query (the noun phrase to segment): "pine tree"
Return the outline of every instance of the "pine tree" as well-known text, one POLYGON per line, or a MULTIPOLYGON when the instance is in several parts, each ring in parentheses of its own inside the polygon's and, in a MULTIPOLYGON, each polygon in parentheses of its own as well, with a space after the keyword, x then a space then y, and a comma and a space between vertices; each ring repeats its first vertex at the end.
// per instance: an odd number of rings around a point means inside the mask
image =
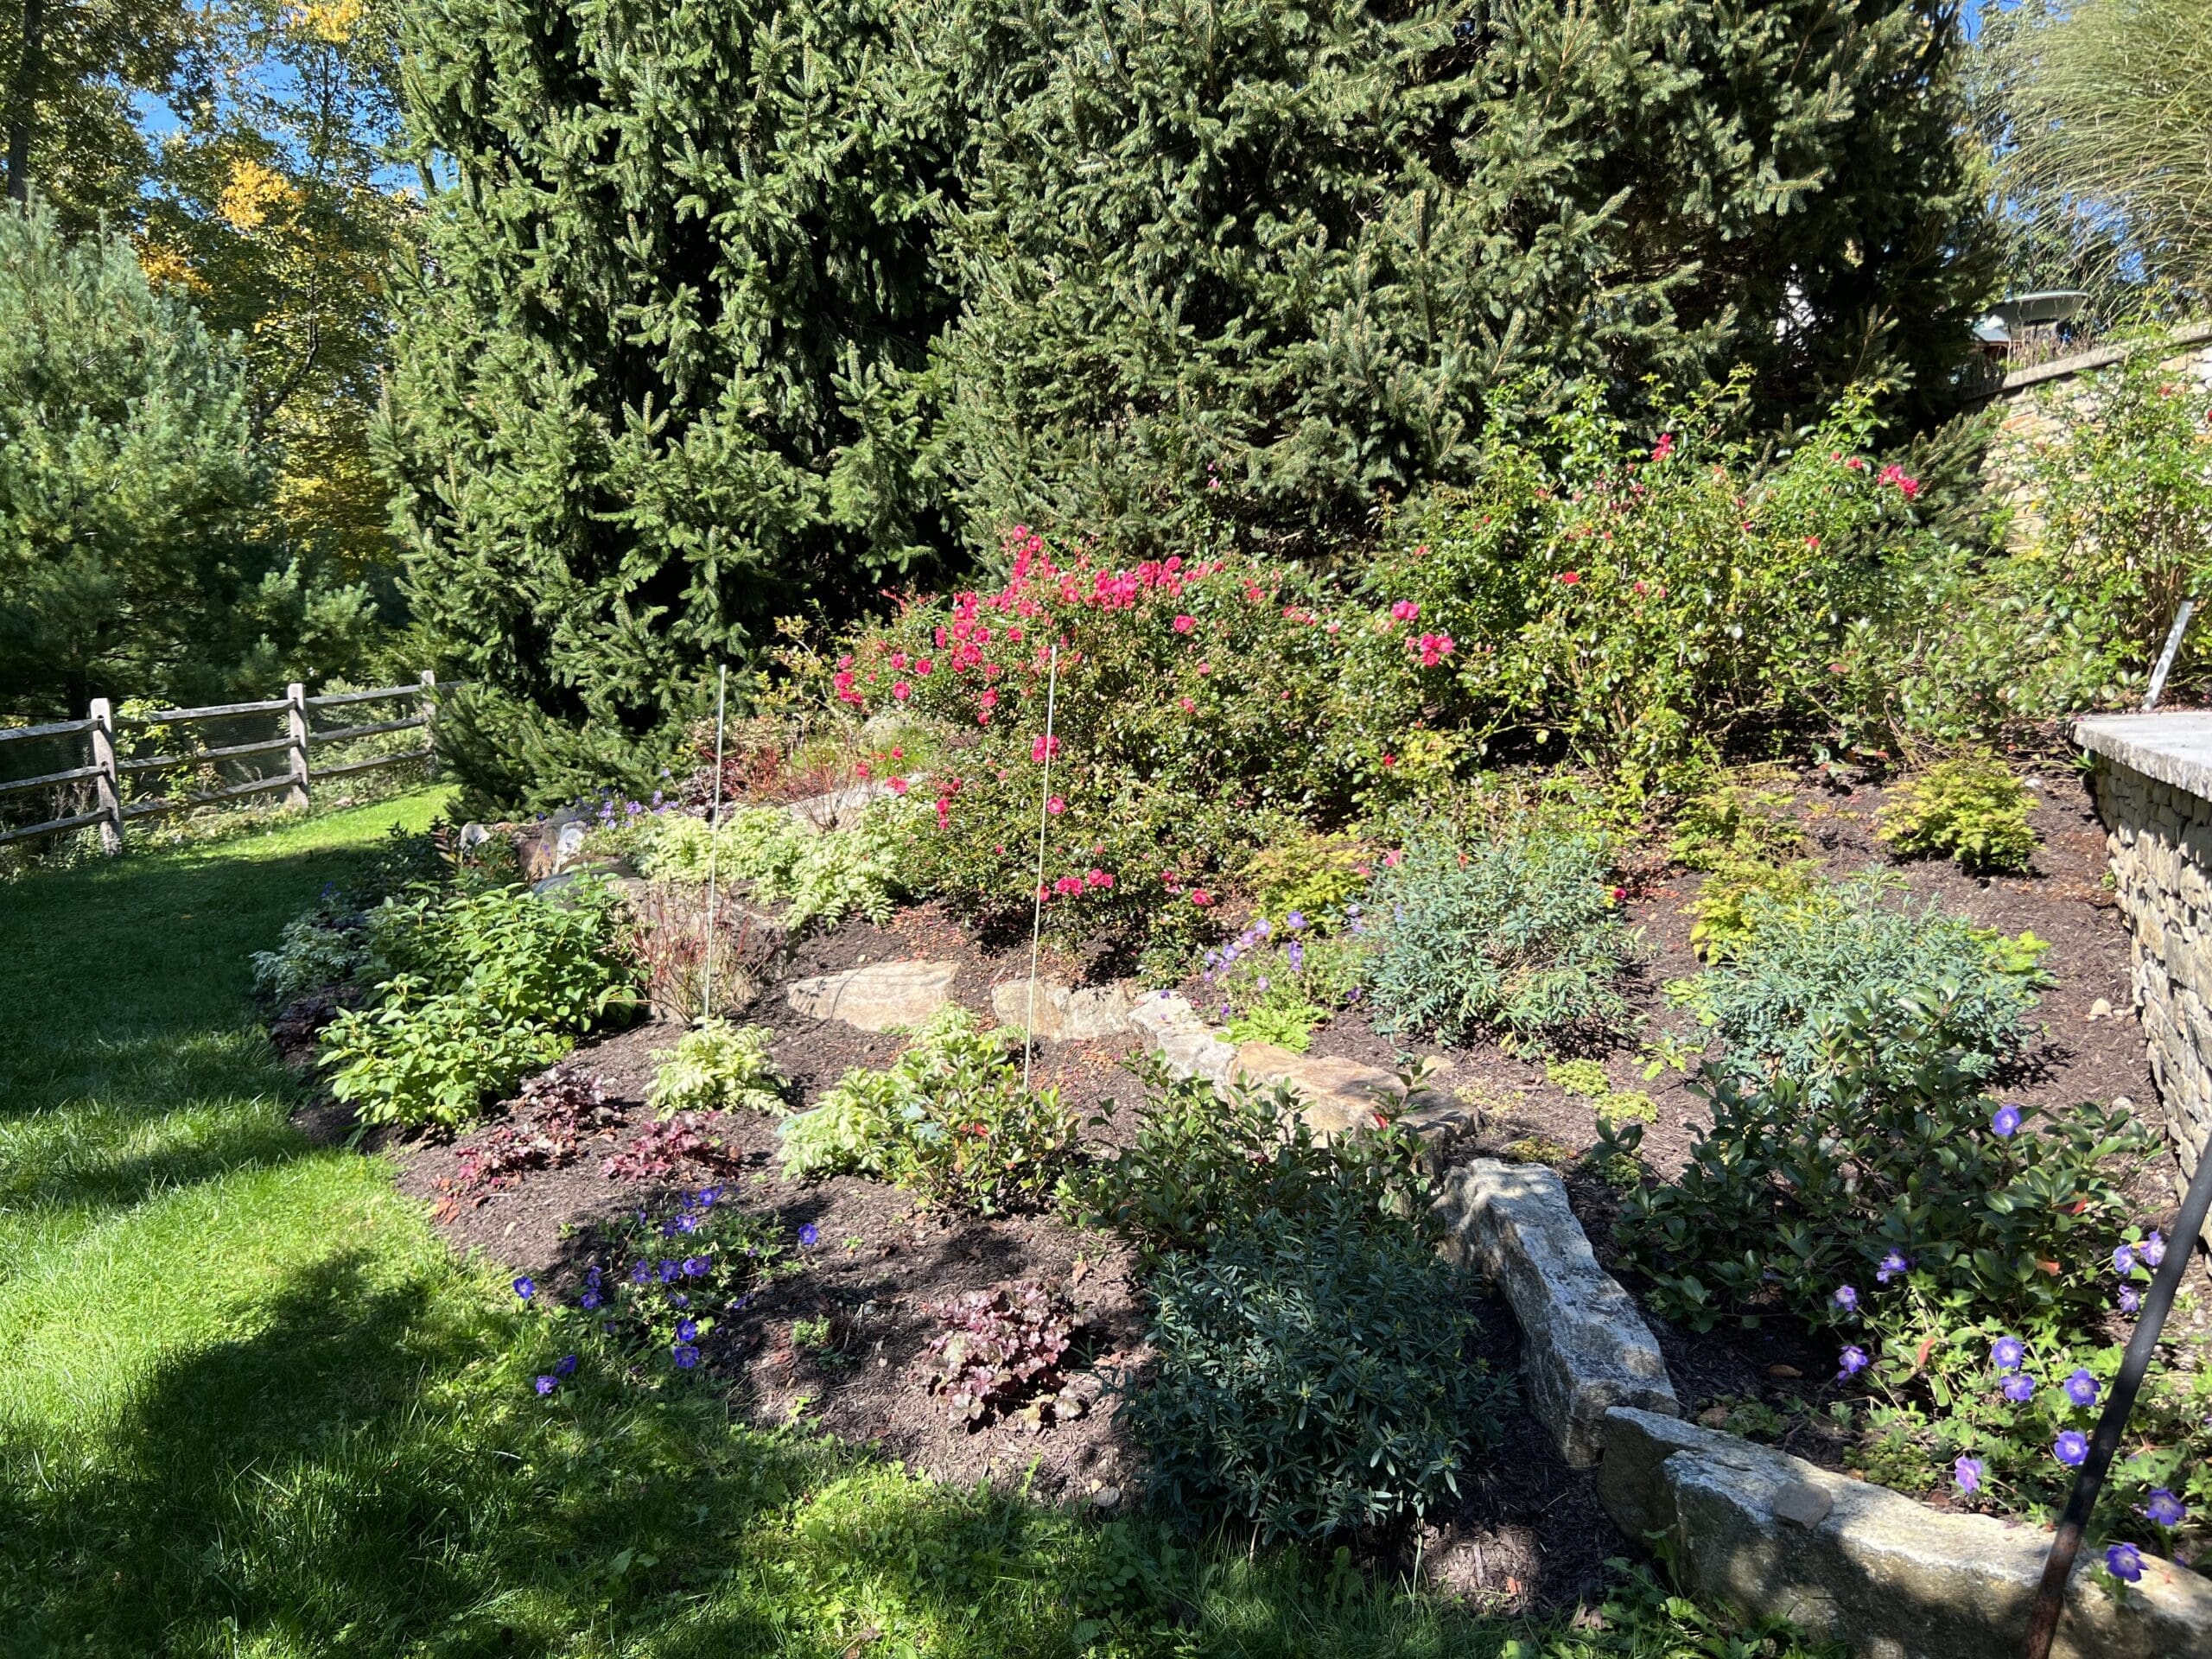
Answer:
POLYGON ((1194 513, 1230 512, 1290 545, 1323 545, 1364 529, 1378 496, 1464 476, 1486 406, 1522 376, 1599 377, 1630 404, 1649 375, 1686 385, 1750 365, 1764 414, 1777 426, 1851 378, 1889 375, 1909 388, 1908 411, 1938 407, 1989 278, 1974 188, 1957 144, 1959 33, 1948 0, 1481 0, 1469 8, 1319 0, 1040 0, 995 29, 969 28, 976 161, 950 242, 964 308, 947 350, 949 442, 980 543, 1014 518, 1155 540, 1194 513))
POLYGON ((748 0, 709 8, 532 0, 435 0, 409 13, 403 74, 416 144, 456 175, 435 200, 428 253, 403 314, 384 449, 397 476, 414 607, 488 693, 474 712, 488 777, 499 745, 541 747, 556 779, 614 770, 642 779, 660 759, 715 659, 744 661, 778 614, 859 604, 900 573, 920 570, 954 541, 920 453, 933 427, 922 369, 951 308, 931 259, 933 208, 949 155, 933 73, 890 0, 748 0))

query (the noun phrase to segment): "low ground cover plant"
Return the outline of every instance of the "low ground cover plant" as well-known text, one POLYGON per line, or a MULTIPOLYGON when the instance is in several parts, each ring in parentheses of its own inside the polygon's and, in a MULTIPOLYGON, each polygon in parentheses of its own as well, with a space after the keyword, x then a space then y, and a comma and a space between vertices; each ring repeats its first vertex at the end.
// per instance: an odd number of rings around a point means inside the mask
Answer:
POLYGON ((1637 944, 1621 916, 1605 839, 1561 817, 1536 812, 1484 836, 1465 834, 1437 819, 1421 824, 1408 837, 1402 855, 1376 873, 1370 912, 1376 934, 1368 976, 1382 1028, 1415 1030, 1453 1043, 1494 1033, 1510 1046, 1535 1047, 1604 1037, 1628 1023, 1628 1006, 1616 982, 1637 944))
POLYGON ((1719 1067, 1745 1080, 1789 1076, 1818 1097, 1842 1054, 1882 1065, 1908 1065, 1929 1046, 1955 1050, 1955 1064, 1966 1076, 1985 1077, 2026 1042, 2038 992, 2049 977, 2037 964, 2045 945, 2031 933, 2005 938, 1947 913, 1936 902, 1913 906, 1893 879, 1869 874, 1839 883, 1783 881, 1743 891, 1735 900, 1737 919, 1724 936, 1707 936, 1713 967, 1668 987, 1670 998, 1691 1009, 1720 1039, 1719 1067), (1836 1048, 1838 1033, 1848 1025, 1854 1033, 1844 1049, 1836 1048))
POLYGON ((623 1114, 611 1104, 599 1079, 558 1065, 543 1075, 527 1079, 506 1109, 506 1118, 457 1153, 455 1173, 446 1185, 453 1193, 480 1204, 491 1192, 517 1183, 524 1171, 563 1167, 575 1159, 586 1137, 620 1126, 623 1114))
POLYGON ((2001 760, 1993 757, 1963 757, 1942 762, 1895 789, 1880 816, 1878 837, 1898 856, 1949 856, 1971 873, 2024 873, 2039 840, 2028 818, 2036 803, 2033 793, 2001 760))
POLYGON ((674 1203, 653 1211, 641 1209, 616 1226, 588 1260, 578 1287, 567 1302, 526 1275, 513 1281, 515 1295, 554 1325, 552 1350, 569 1348, 533 1379, 538 1395, 551 1395, 579 1370, 583 1357, 610 1341, 620 1364, 633 1378, 666 1382, 698 1373, 708 1342, 719 1325, 742 1312, 767 1281, 798 1269, 785 1236, 775 1224, 724 1202, 725 1189, 711 1185, 679 1194, 674 1203))
POLYGON ((983 1027, 973 1013, 949 1004, 917 1031, 908 1049, 889 1068, 849 1070, 810 1109, 786 1118, 779 1129, 785 1172, 796 1179, 841 1173, 866 1174, 913 1191, 930 1204, 988 1215, 1036 1206, 1076 1157, 1078 1122, 1053 1090, 1029 1090, 1008 1056, 1009 1033, 983 1027))
POLYGON ((1341 915, 1342 931, 1332 934, 1314 925, 1301 910, 1289 909, 1277 924, 1263 915, 1255 919, 1236 938, 1204 953, 1201 981, 1218 1000, 1218 1012, 1234 1041, 1266 1041, 1300 1053, 1308 1050, 1313 1027, 1360 996, 1370 942, 1360 905, 1348 901, 1341 915))
POLYGON ((745 1109, 781 1117, 790 1110, 785 1094, 790 1084, 767 1051, 774 1034, 765 1027, 733 1025, 721 1019, 703 1020, 683 1035, 657 1071, 646 1103, 664 1118, 679 1113, 745 1109))
POLYGON ((1065 1295, 1034 1283, 1016 1282, 962 1294, 935 1312, 945 1328, 925 1346, 921 1365, 930 1391, 943 1395, 957 1421, 973 1424, 1016 1410, 1054 1389, 1081 1320, 1065 1295))
POLYGON ((601 883, 585 881, 568 889, 561 904, 542 900, 521 887, 419 893, 381 905, 369 918, 364 976, 371 982, 371 1005, 341 1014, 322 1033, 321 1059, 335 1096, 354 1106, 359 1123, 455 1128, 475 1118, 486 1099, 512 1090, 524 1075, 559 1060, 582 1032, 630 1016, 640 1003, 612 893, 601 883))

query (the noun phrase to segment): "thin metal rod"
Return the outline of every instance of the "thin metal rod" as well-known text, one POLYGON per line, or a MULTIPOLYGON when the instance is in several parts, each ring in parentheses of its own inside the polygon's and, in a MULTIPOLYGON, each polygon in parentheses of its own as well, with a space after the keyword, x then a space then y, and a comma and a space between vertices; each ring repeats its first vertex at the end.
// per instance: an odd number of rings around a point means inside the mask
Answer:
POLYGON ((1046 836, 1051 799, 1050 780, 1055 738, 1058 641, 1052 645, 1048 665, 1048 702, 1043 747, 1043 770, 1033 912, 1033 938, 1025 1029, 1023 1084, 1025 1094, 1030 1087, 1042 911, 1045 887, 1044 874, 1046 836))
POLYGON ((2154 710, 2177 653, 2184 632, 2195 608, 2194 599, 2184 599, 2181 604, 2159 658, 2155 664, 2141 712, 2149 713, 2154 710))
POLYGON ((2212 1206, 2212 1147, 2206 1148, 2191 1176, 2175 1228, 2124 1355, 2123 1361, 2058 1525, 2033 1607, 2025 1649, 2026 1659, 2047 1659, 2082 1535, 2135 1402, 2162 1329, 2212 1206))
POLYGON ((727 684, 727 665, 723 664, 719 671, 715 726, 715 770, 710 807, 704 958, 702 1021, 710 1019, 713 1014, 712 988, 717 917, 716 884, 720 813, 721 807, 727 684))

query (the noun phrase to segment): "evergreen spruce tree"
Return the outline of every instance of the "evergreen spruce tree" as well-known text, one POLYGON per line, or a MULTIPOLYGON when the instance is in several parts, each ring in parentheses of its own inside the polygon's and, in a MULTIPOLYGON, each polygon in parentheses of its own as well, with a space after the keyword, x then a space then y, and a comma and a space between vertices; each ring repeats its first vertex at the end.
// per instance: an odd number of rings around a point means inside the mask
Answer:
POLYGON ((1337 0, 1039 0, 1004 22, 985 0, 968 70, 978 150, 950 245, 964 306, 947 349, 949 442, 979 545, 1014 518, 1155 541, 1193 512, 1229 511, 1288 545, 1323 545, 1364 528, 1378 496, 1466 475, 1487 402, 1522 374, 1600 377, 1630 404, 1648 375, 1687 385, 1749 364, 1764 416, 1777 426, 1851 378, 1890 376, 1921 413, 1938 407, 1990 276, 1975 192, 1958 148, 1960 36, 1948 0, 1480 0, 1448 6, 1337 0))
POLYGON ((399 298, 403 323, 382 448, 395 477, 416 615, 451 642, 456 665, 486 687, 473 713, 487 787, 527 749, 541 798, 596 781, 645 781, 663 759, 716 659, 745 662, 779 613, 849 608, 954 543, 920 454, 933 427, 922 369, 951 308, 931 257, 935 201, 948 159, 933 71, 891 0, 752 0, 677 9, 641 0, 432 0, 408 11, 402 77, 425 168, 448 169, 419 279, 399 298))

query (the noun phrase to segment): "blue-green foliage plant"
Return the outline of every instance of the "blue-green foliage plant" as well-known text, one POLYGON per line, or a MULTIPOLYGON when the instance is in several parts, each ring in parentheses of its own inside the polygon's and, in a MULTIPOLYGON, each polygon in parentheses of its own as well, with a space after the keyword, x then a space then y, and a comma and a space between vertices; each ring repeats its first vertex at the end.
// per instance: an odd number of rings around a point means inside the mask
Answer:
POLYGON ((1617 981, 1637 943, 1622 917, 1610 875, 1609 846, 1603 837, 1549 812, 1536 812, 1481 838, 1470 838, 1435 820, 1415 830, 1399 860, 1376 871, 1369 912, 1376 936, 1368 976, 1382 1029, 1419 1031, 1453 1043, 1495 1032, 1516 1046, 1541 1046, 1576 1036, 1594 1037, 1625 1024, 1630 1011, 1617 981))
POLYGON ((1954 1064, 1967 1077, 1984 1077, 2026 1041, 2039 990, 2050 981, 2038 963, 2045 945, 2031 933, 2007 938, 1945 912, 1934 901, 1916 906, 1904 897, 1897 880, 1871 874, 1835 884, 1817 883, 1801 892, 1751 889, 1742 895, 1738 932, 1718 944, 1719 960, 1706 972, 1669 986, 1670 997, 1692 1009, 1721 1039, 1720 1068, 1742 1079, 1794 1077, 1817 1099, 1845 1059, 1878 1068, 1905 1063, 1930 1046, 1955 1051, 1954 1064), (1847 1026, 1853 1035, 1840 1050, 1836 1039, 1847 1026))
POLYGON ((1128 1395, 1122 1411, 1152 1454, 1154 1490, 1169 1506, 1208 1521, 1236 1520, 1269 1538, 1311 1539, 1357 1530, 1403 1527, 1459 1496, 1467 1449, 1494 1439, 1499 1385, 1464 1351, 1474 1325, 1456 1275, 1414 1226, 1380 1227, 1362 1193, 1324 1185, 1300 1216, 1271 1212, 1218 1234, 1203 1253, 1170 1257, 1152 1283, 1155 1307, 1147 1341, 1159 1357, 1151 1377, 1128 1395))
POLYGON ((573 883, 558 903, 539 898, 520 887, 453 892, 420 891, 388 901, 368 917, 367 976, 372 1004, 342 1014, 323 1033, 321 1058, 334 1095, 354 1106, 360 1123, 457 1128, 474 1118, 486 1098, 506 1093, 529 1071, 557 1060, 582 1033, 632 1014, 639 1005, 635 966, 627 950, 618 899, 603 882, 573 883))

